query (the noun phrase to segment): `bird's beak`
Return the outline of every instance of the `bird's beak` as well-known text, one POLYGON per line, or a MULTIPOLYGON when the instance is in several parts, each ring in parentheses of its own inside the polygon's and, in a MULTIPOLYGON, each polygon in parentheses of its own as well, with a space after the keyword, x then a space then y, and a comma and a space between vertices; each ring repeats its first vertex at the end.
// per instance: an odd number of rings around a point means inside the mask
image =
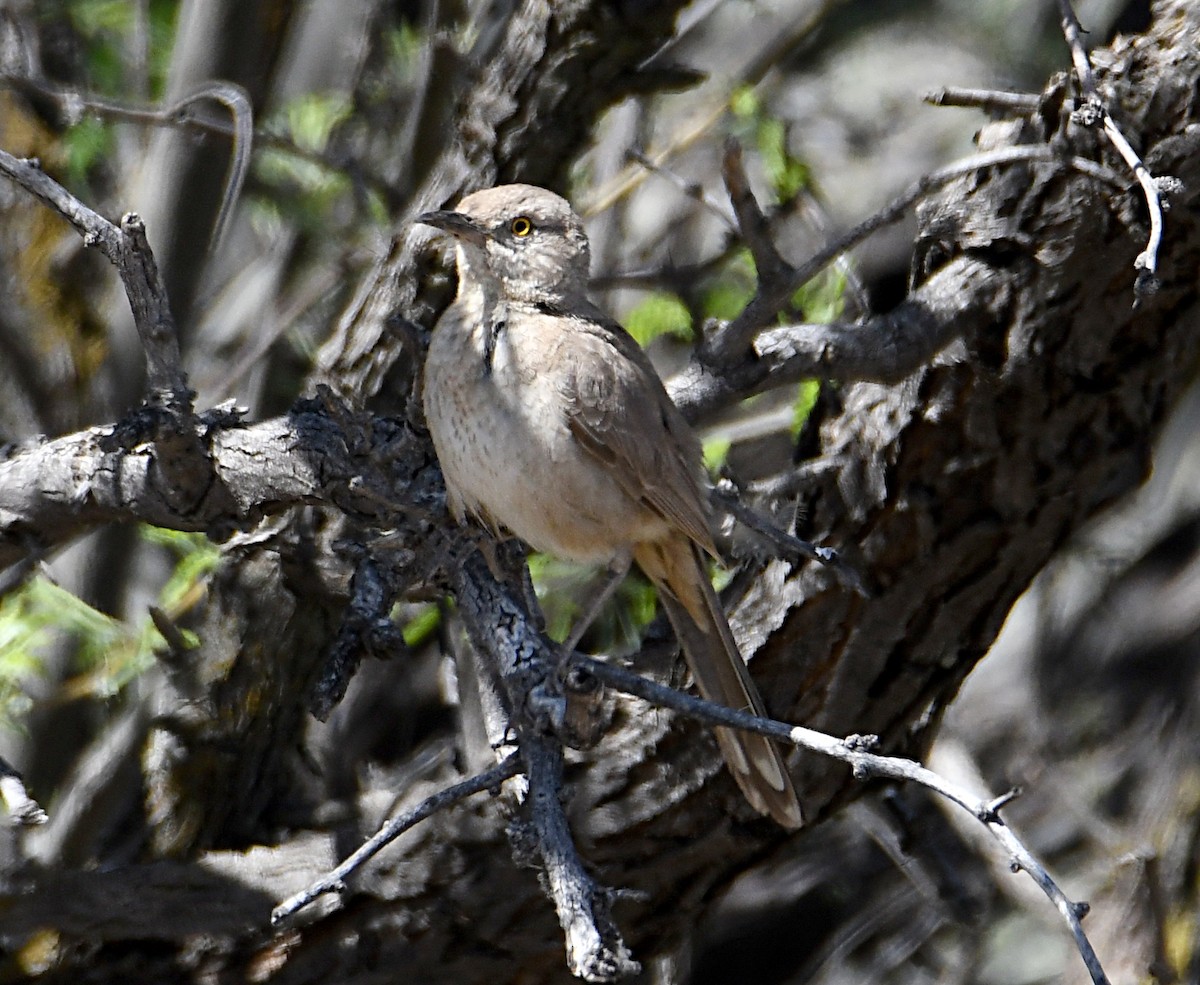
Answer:
POLYGON ((450 210, 440 210, 421 214, 414 220, 419 223, 435 227, 459 239, 479 245, 483 245, 486 237, 485 231, 464 214, 450 210))

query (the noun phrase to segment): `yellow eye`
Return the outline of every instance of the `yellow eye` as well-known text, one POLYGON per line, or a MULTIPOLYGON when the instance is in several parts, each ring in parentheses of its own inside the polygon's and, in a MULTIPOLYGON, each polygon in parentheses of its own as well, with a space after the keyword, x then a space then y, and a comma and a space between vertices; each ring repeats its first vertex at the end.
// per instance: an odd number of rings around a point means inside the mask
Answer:
POLYGON ((510 228, 512 234, 518 237, 524 237, 529 235, 534 227, 531 222, 526 216, 518 216, 511 221, 510 228))

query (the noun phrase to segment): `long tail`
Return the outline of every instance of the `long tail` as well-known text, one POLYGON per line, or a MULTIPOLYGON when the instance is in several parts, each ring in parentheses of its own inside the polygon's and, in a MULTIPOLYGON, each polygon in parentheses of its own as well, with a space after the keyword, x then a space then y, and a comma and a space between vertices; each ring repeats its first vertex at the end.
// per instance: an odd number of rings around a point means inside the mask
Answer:
MULTIPOLYGON (((732 633, 707 575, 699 549, 682 534, 668 540, 645 543, 637 546, 633 557, 658 589, 660 599, 680 642, 700 692, 707 700, 764 715, 765 708, 734 640, 732 633)), ((802 810, 779 749, 770 739, 752 734, 717 727, 716 735, 726 763, 750 805, 789 830, 799 828, 803 822, 802 810)))

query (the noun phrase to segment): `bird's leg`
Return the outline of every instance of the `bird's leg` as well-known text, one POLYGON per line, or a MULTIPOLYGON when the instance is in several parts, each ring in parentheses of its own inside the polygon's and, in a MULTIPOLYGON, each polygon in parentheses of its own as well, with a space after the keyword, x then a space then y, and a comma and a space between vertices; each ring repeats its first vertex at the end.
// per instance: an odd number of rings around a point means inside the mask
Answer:
POLYGON ((628 550, 619 552, 609 563, 606 570, 606 580, 599 592, 594 595, 587 608, 576 622, 570 634, 563 644, 567 653, 574 650, 605 604, 609 601, 628 573, 632 558, 628 550))

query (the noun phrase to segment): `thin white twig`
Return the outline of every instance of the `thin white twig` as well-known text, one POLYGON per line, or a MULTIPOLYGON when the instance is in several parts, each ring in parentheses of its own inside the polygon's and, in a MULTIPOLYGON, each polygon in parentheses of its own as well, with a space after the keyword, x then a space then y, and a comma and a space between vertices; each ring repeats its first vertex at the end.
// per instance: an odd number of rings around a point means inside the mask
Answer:
POLYGON ((1099 94, 1090 60, 1082 40, 1082 29, 1069 0, 1059 0, 1063 35, 1068 45, 1083 97, 1083 104, 1071 117, 1082 126, 1101 125, 1106 136, 1138 180, 1146 200, 1150 223, 1150 231, 1146 246, 1135 260, 1134 307, 1158 290, 1157 255, 1162 239, 1163 219, 1162 190, 1116 124, 1099 94))
POLYGON ((657 683, 619 667, 574 652, 570 661, 607 685, 710 724, 741 729, 773 738, 847 763, 857 780, 879 777, 918 783, 956 804, 976 817, 1007 851, 1013 871, 1025 870, 1047 896, 1066 922, 1094 985, 1109 985, 1109 981, 1080 922, 1089 910, 1088 904, 1072 901, 1000 817, 998 811, 1015 794, 1007 793, 998 798, 983 799, 912 760, 876 754, 870 750, 878 740, 873 736, 849 736, 843 739, 800 726, 795 726, 718 705, 657 683))

